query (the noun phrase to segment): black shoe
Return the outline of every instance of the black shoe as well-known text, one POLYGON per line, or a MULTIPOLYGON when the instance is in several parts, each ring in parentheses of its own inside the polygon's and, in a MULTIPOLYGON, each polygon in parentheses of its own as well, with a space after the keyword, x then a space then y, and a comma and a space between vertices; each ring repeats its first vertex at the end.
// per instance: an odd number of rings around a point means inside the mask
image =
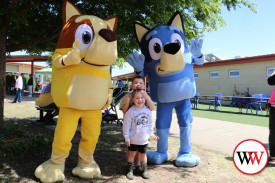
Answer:
POLYGON ((12 102, 10 103, 17 103, 14 101, 12 102))
POLYGON ((135 166, 134 173, 136 175, 141 175, 143 171, 141 166, 135 166))

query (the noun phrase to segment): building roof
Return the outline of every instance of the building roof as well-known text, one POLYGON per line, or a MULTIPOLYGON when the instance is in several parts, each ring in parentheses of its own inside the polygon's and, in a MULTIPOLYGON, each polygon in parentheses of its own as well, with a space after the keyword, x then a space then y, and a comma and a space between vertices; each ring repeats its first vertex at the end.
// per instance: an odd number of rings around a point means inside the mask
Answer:
POLYGON ((130 72, 132 73, 129 73, 121 75, 111 77, 111 79, 115 80, 124 79, 133 78, 134 76, 134 72, 130 72))
MULTIPOLYGON (((26 63, 12 62, 8 62, 7 64, 21 65, 23 65, 24 66, 25 65, 30 66, 33 64, 26 63)), ((36 68, 42 68, 40 69, 45 68, 46 68, 46 66, 36 65, 32 65, 36 68)))
POLYGON ((33 61, 36 62, 44 62, 48 60, 48 56, 32 56, 26 55, 22 56, 23 55, 19 56, 11 56, 10 58, 6 58, 6 62, 29 62, 27 61, 31 62, 33 61))
MULTIPOLYGON (((250 57, 237 58, 225 60, 214 61, 210 62, 206 62, 202 65, 194 65, 194 68, 203 68, 208 67, 221 66, 238 64, 242 64, 258 62, 271 61, 275 61, 275 54, 271 54, 267 55, 263 55, 250 57)), ((125 79, 130 78, 134 76, 134 75, 133 71, 132 73, 129 73, 112 77, 112 79, 125 79)))
POLYGON ((271 61, 275 61, 275 54, 270 54, 268 55, 264 55, 249 57, 237 58, 233 59, 223 60, 212 62, 206 62, 202 65, 194 65, 194 68, 203 68, 207 67, 222 66, 229 65, 240 64, 244 64, 258 62, 271 61))

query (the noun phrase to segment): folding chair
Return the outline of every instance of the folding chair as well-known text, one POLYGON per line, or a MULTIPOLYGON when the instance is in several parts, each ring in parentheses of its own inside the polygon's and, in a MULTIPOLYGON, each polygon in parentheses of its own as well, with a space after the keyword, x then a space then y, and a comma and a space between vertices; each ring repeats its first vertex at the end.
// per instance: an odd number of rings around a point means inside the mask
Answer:
POLYGON ((246 107, 247 107, 246 113, 247 115, 248 109, 249 107, 251 111, 252 114, 253 112, 252 107, 255 106, 256 106, 256 116, 259 108, 260 109, 262 114, 263 114, 262 107, 261 108, 261 103, 267 102, 268 101, 262 98, 266 98, 269 96, 266 94, 254 94, 256 95, 252 95, 252 99, 253 98, 251 103, 248 103, 246 107))
POLYGON ((248 109, 249 107, 251 111, 251 113, 253 113, 252 106, 256 106, 256 114, 257 116, 258 108, 260 108, 262 114, 263 114, 260 101, 261 95, 257 94, 253 95, 252 94, 252 98, 253 98, 250 103, 247 103, 246 108, 247 108, 246 113, 247 115, 248 109))
POLYGON ((222 94, 221 93, 217 93, 213 96, 215 96, 215 99, 214 100, 210 100, 209 106, 209 110, 212 104, 213 105, 215 110, 217 110, 218 105, 220 105, 221 109, 223 110, 221 103, 221 98, 222 94))
POLYGON ((190 100, 192 108, 197 108, 197 106, 198 106, 200 110, 200 106, 198 102, 199 101, 199 97, 200 93, 196 93, 194 97, 191 99, 190 100))
POLYGON ((239 105, 239 98, 232 98, 232 103, 231 101, 230 107, 238 107, 239 105))

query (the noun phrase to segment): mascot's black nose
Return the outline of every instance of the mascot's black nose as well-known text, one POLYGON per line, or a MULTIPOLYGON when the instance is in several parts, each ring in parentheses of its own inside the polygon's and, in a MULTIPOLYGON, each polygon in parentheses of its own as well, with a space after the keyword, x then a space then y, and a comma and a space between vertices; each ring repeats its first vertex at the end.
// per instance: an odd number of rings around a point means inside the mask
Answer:
POLYGON ((180 44, 176 43, 167 43, 169 44, 165 44, 164 47, 164 52, 167 53, 172 54, 176 54, 180 49, 180 44))
POLYGON ((103 38, 108 42, 112 42, 117 40, 117 34, 114 32, 108 29, 102 29, 99 31, 99 35, 103 38))

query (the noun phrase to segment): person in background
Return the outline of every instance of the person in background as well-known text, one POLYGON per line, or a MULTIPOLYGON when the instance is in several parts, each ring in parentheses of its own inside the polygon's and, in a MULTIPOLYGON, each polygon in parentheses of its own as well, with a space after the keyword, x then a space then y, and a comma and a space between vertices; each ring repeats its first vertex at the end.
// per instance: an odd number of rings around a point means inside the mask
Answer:
POLYGON ((21 98, 22 91, 21 91, 23 87, 23 81, 21 76, 19 72, 17 74, 16 84, 15 85, 16 91, 16 95, 13 102, 12 103, 21 103, 21 102, 22 96, 21 98), (18 99, 18 102, 17 101, 18 99))
POLYGON ((118 88, 123 88, 125 86, 123 82, 120 80, 118 83, 118 88))
POLYGON ((21 73, 21 77, 22 77, 23 84, 21 92, 22 92, 21 95, 24 96, 24 92, 26 85, 26 78, 24 77, 24 73, 21 73))
POLYGON ((35 91, 39 91, 37 90, 41 89, 40 86, 40 81, 38 80, 37 79, 36 84, 35 91))
POLYGON ((274 87, 272 92, 271 97, 268 102, 269 106, 269 159, 268 159, 270 163, 273 162, 275 162, 275 71, 267 80, 268 84, 274 87))
POLYGON ((125 85, 122 89, 122 90, 127 92, 129 90, 128 85, 129 84, 125 84, 125 85))
POLYGON ((32 97, 33 81, 33 77, 31 74, 27 84, 28 86, 29 92, 28 97, 32 97))

